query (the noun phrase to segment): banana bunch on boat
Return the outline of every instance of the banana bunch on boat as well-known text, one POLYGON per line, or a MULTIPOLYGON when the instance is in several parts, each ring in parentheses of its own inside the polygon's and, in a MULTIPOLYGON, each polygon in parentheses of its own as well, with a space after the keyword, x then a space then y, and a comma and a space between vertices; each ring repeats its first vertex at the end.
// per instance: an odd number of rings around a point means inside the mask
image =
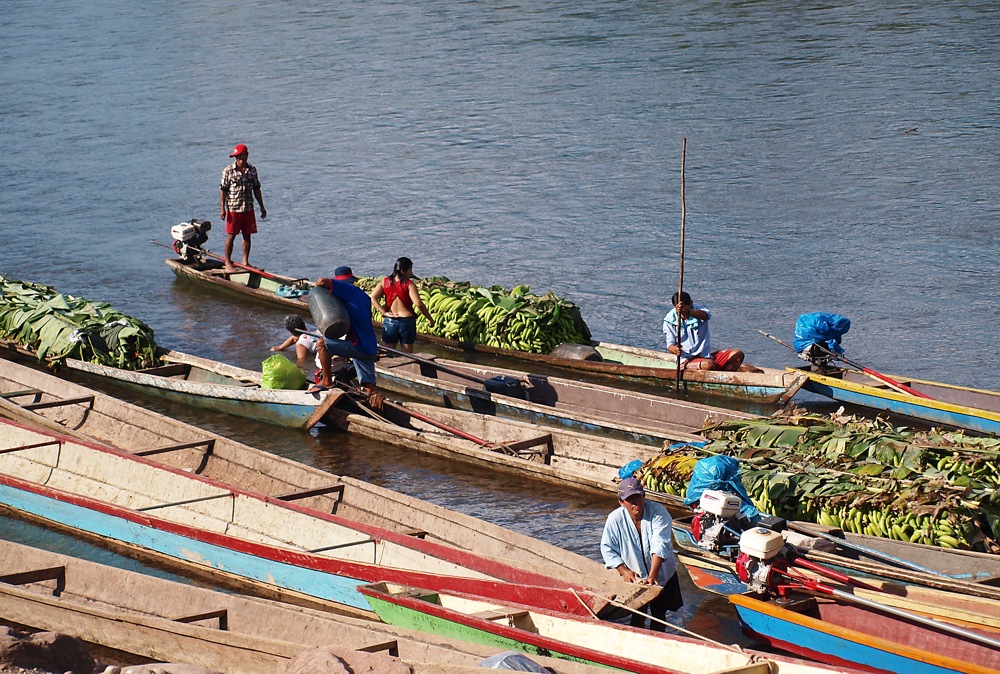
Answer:
MULTIPOLYGON (((444 277, 429 277, 415 281, 421 298, 436 323, 432 327, 421 314, 417 320, 417 332, 468 343, 483 344, 491 347, 546 354, 562 343, 589 343, 591 334, 577 307, 570 302, 551 293, 539 296, 531 293, 528 285, 519 285, 508 291, 500 286, 486 288, 462 282, 454 282, 444 277)), ((365 278, 359 280, 358 286, 370 291, 380 279, 365 278)), ((378 312, 373 309, 373 318, 380 319, 378 312)))
POLYGON ((698 457, 672 453, 655 457, 647 461, 637 470, 635 475, 648 490, 678 496, 684 496, 698 457))
POLYGON ((703 449, 710 452, 727 454, 741 458, 743 482, 758 509, 786 518, 810 521, 856 533, 953 548, 993 548, 1000 529, 1000 438, 970 437, 961 432, 918 431, 890 425, 887 421, 812 415, 794 415, 789 417, 725 422, 704 431, 713 441, 703 449))
POLYGON ((157 349, 152 330, 145 323, 115 310, 109 305, 59 293, 49 286, 13 280, 0 276, 0 337, 36 352, 40 361, 47 359, 53 363, 69 358, 125 369, 141 369, 158 363, 157 349))

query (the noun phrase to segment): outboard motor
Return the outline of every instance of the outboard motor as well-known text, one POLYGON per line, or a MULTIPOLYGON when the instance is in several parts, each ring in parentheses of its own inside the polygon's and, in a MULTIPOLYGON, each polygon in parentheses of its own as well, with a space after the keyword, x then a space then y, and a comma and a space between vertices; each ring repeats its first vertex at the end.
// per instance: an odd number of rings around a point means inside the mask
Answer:
POLYGON ((171 232, 173 240, 173 248, 182 261, 189 262, 195 261, 204 262, 202 247, 208 240, 208 232, 211 228, 210 221, 199 219, 193 219, 188 222, 183 222, 172 227, 171 232))
POLYGON ((740 553, 736 560, 736 572, 741 581, 745 583, 750 591, 759 594, 765 594, 777 585, 777 579, 773 577, 772 570, 786 568, 786 562, 779 554, 784 546, 784 539, 780 533, 764 527, 755 527, 742 533, 739 545, 740 553))
POLYGON ((742 502, 739 496, 718 490, 705 490, 700 497, 696 512, 691 524, 691 532, 699 547, 716 554, 724 555, 725 548, 736 545, 743 527, 737 518, 742 502))

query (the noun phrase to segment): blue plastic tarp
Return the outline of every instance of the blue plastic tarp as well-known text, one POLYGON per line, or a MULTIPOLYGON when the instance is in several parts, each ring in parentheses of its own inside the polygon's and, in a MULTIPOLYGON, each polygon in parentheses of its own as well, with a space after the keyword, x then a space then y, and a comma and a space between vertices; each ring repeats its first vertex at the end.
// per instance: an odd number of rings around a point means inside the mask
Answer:
POLYGON ((822 312, 816 312, 800 315, 796 322, 793 345, 797 353, 801 353, 811 345, 817 343, 838 354, 843 354, 844 350, 840 345, 841 337, 849 331, 851 323, 849 319, 838 314, 822 312))
POLYGON ((737 494, 743 502, 740 512, 755 522, 760 519, 761 513, 753 504, 740 478, 740 465, 738 459, 728 456, 718 455, 701 459, 695 464, 685 500, 685 504, 690 506, 698 502, 705 490, 715 490, 737 494))

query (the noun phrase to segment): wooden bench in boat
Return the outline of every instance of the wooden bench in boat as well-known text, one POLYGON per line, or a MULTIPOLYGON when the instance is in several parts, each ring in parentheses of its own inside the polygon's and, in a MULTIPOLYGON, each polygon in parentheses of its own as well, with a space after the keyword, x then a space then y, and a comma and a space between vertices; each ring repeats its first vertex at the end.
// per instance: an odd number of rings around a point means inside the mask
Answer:
POLYGON ((190 373, 191 366, 183 363, 174 363, 170 364, 137 370, 138 373, 164 377, 167 378, 177 376, 186 376, 190 373))
POLYGON ((513 620, 519 618, 529 616, 528 610, 516 610, 497 608, 474 613, 469 616, 489 621, 506 620, 513 620))

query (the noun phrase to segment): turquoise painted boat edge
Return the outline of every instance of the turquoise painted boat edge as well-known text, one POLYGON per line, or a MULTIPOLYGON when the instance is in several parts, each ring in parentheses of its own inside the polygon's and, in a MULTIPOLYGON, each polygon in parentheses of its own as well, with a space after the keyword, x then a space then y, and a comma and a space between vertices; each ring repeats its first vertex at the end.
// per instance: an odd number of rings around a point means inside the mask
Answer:
POLYGON ((949 674, 953 671, 833 635, 827 632, 801 626, 754 610, 745 606, 733 605, 745 632, 775 647, 823 662, 830 662, 830 654, 834 654, 846 664, 853 664, 901 674, 949 674))
POLYGON ((0 484, 0 502, 12 508, 61 525, 71 524, 74 528, 99 536, 148 549, 180 560, 327 600, 365 610, 371 609, 357 589, 364 581, 345 577, 258 557, 135 523, 90 509, 0 484))
POLYGON ((865 394, 819 382, 809 378, 803 388, 809 391, 841 402, 885 411, 919 420, 972 430, 987 434, 1000 435, 1000 422, 978 416, 972 412, 966 413, 953 412, 935 407, 932 400, 918 399, 911 403, 871 394, 865 394))

